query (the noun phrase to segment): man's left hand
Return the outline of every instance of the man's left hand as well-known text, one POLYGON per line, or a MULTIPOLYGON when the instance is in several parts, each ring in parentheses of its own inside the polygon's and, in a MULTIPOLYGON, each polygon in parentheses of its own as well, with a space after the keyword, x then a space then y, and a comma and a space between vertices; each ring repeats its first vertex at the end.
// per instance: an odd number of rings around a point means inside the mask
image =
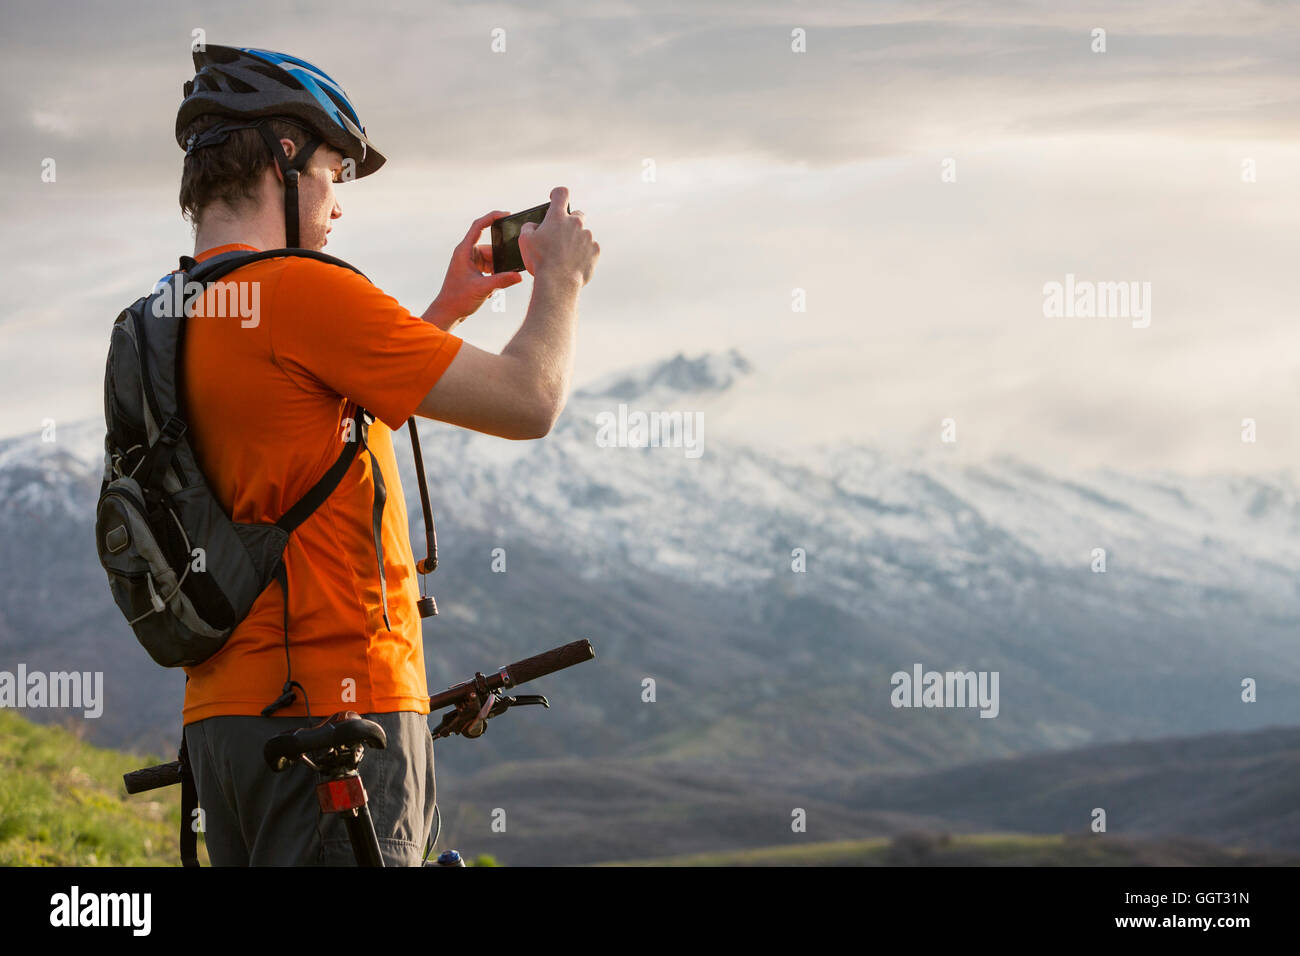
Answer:
POLYGON ((425 318, 445 328, 477 311, 494 290, 523 282, 523 274, 516 272, 492 273, 492 244, 477 244, 478 237, 492 222, 510 214, 503 211, 493 211, 475 220, 464 238, 454 249, 442 288, 425 318))

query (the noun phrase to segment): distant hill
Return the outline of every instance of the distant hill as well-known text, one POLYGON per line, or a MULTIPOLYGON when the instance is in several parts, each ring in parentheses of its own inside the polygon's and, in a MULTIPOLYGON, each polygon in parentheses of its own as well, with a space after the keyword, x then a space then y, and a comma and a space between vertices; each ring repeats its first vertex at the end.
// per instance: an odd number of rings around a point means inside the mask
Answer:
MULTIPOLYGON (((1169 841, 1189 847, 1187 860, 1216 858, 1225 849, 1300 858, 1300 727, 1097 746, 965 765, 936 772, 897 774, 869 772, 791 782, 774 774, 763 780, 722 766, 709 771, 693 765, 624 760, 548 760, 504 764, 463 779, 449 774, 438 780, 448 840, 492 852, 505 863, 573 863, 720 854, 744 861, 747 847, 762 856, 811 844, 893 837, 913 832, 971 834, 1008 832, 1079 836, 1085 841, 1169 841), (507 833, 492 833, 490 815, 496 807, 507 811, 507 833), (1090 833, 1093 808, 1106 810, 1107 833, 1090 833), (803 809, 807 832, 792 832, 792 812, 803 809), (1215 844, 1215 854, 1195 848, 1215 844)), ((1176 863, 1173 849, 1155 855, 1176 863)))
POLYGON ((989 834, 954 836, 947 833, 912 832, 892 839, 877 839, 763 848, 726 853, 703 854, 602 865, 671 866, 979 866, 1182 866, 1205 867, 1242 866, 1300 866, 1300 856, 1239 849, 1226 849, 1208 842, 1189 840, 1143 840, 1097 835, 1032 836, 1021 834, 989 834))
POLYGON ((843 790, 840 799, 849 804, 925 816, 938 815, 954 824, 980 829, 1014 828, 1021 832, 1048 833, 1085 829, 1093 807, 1105 808, 1109 833, 1149 836, 1179 835, 1210 841, 1300 854, 1300 728, 1284 727, 1241 733, 1226 733, 1108 745, 987 762, 906 777, 866 775, 843 790))

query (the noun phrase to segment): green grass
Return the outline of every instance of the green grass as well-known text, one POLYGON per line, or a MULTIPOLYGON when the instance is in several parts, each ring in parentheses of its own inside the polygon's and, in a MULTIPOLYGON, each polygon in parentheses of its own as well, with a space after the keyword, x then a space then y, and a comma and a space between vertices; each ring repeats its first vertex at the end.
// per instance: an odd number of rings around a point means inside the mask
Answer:
MULTIPOLYGON (((10 711, 0 710, 0 866, 179 866, 180 787, 171 787, 133 796, 126 795, 121 776, 127 771, 175 758, 156 755, 134 756, 91 746, 64 729, 36 725, 10 711)), ((200 861, 206 865, 207 855, 199 838, 200 861)))
POLYGON ((945 833, 913 833, 891 838, 876 838, 790 845, 603 864, 618 866, 914 866, 919 865, 990 866, 1038 866, 1231 865, 1273 864, 1296 865, 1300 860, 1293 856, 1267 857, 1256 852, 1182 840, 1135 840, 1112 835, 1086 833, 1046 835, 1003 833, 952 835, 945 833))
POLYGON ((887 837, 874 839, 828 842, 733 851, 705 853, 600 865, 613 866, 753 866, 762 865, 785 866, 808 865, 864 865, 877 856, 882 856, 889 843, 887 837))
MULTIPOLYGON (((179 866, 180 787, 176 786, 127 796, 121 777, 125 772, 175 759, 170 755, 134 755, 91 746, 64 729, 33 724, 14 712, 0 709, 0 866, 179 866)), ((481 854, 465 862, 470 866, 500 866, 492 855, 481 854)), ((198 842, 200 864, 209 865, 201 834, 198 842)))

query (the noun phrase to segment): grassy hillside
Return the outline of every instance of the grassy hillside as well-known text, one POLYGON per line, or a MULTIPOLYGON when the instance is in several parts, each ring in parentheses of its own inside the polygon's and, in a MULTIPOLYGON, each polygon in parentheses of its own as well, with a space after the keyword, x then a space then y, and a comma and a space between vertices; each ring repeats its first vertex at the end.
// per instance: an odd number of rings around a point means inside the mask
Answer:
MULTIPOLYGON (((125 794, 122 773, 174 757, 157 755, 135 756, 91 746, 63 729, 33 724, 11 711, 0 710, 0 865, 179 866, 178 837, 180 814, 180 788, 172 787, 134 796, 125 794)), ((207 864, 206 852, 200 839, 200 862, 207 864)))
MULTIPOLYGON (((14 712, 0 709, 0 866, 179 866, 180 788, 176 786, 128 796, 121 779, 124 772, 174 759, 174 755, 137 755, 91 746, 62 728, 33 724, 14 712)), ((480 854, 466 861, 470 866, 498 866, 492 855, 480 854)), ((200 865, 210 865, 201 834, 198 843, 200 865)))

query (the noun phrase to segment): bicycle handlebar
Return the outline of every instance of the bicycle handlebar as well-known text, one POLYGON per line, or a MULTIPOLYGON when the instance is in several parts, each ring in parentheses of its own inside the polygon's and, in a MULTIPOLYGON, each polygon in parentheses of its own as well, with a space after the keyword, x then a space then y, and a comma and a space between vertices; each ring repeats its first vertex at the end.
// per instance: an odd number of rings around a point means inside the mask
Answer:
POLYGON ((510 686, 521 684, 560 670, 594 658, 594 650, 589 640, 584 639, 570 643, 513 663, 505 668, 510 676, 510 686))
POLYGON ((124 774, 125 789, 128 794, 134 794, 181 783, 180 764, 179 760, 168 763, 141 769, 124 774))
MULTIPOLYGON (((595 658, 594 650, 589 640, 582 639, 512 663, 494 674, 483 678, 488 691, 518 685, 595 658)), ((477 680, 470 680, 454 686, 430 698, 430 711, 458 704, 472 690, 476 688, 477 680)))
MULTIPOLYGON (((590 640, 582 639, 515 662, 486 677, 477 674, 475 679, 456 685, 430 698, 430 712, 449 706, 459 706, 477 689, 480 678, 488 691, 516 686, 595 658, 590 640)), ((292 742, 269 743, 263 755, 272 767, 282 769, 292 757, 344 743, 364 742, 380 748, 386 746, 382 727, 363 718, 344 723, 299 729, 292 737, 292 742)), ((172 762, 128 772, 123 776, 126 792, 134 794, 181 783, 180 761, 172 762)))

